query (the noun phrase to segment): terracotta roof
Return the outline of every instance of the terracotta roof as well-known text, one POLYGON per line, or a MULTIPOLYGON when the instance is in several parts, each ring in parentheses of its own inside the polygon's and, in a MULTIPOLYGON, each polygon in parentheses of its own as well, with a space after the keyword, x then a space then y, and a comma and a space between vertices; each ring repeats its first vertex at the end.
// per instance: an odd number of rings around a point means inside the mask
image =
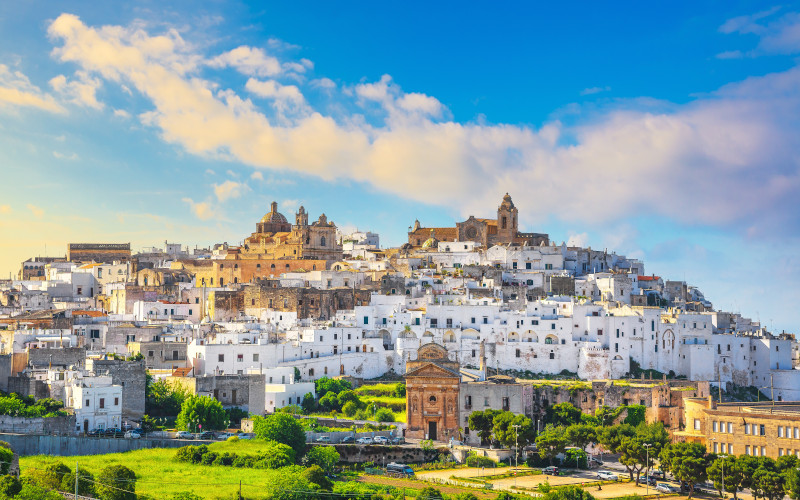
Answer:
POLYGON ((172 376, 175 377, 186 377, 190 375, 193 369, 193 367, 181 367, 183 368, 178 368, 173 371, 172 376))
POLYGON ((101 311, 85 310, 72 310, 72 316, 101 317, 106 316, 106 313, 101 311))
POLYGON ((491 226, 492 225, 496 226, 497 225, 497 221, 496 219, 478 218, 476 220, 483 222, 491 226))
POLYGON ((654 281, 659 280, 662 278, 658 276, 641 276, 641 275, 637 277, 639 281, 654 281))

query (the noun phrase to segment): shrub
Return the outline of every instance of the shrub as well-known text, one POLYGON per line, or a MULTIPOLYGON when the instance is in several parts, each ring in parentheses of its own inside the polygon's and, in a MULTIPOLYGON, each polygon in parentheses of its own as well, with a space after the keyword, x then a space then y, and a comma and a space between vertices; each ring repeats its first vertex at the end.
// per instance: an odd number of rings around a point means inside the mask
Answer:
POLYGON ((169 500, 203 500, 203 498, 191 492, 180 492, 182 493, 177 493, 172 496, 169 500))
POLYGON ((254 433, 260 439, 275 441, 287 445, 293 449, 295 454, 295 459, 300 459, 305 452, 306 444, 306 434, 301 424, 292 416, 285 414, 275 414, 264 418, 256 417, 254 420, 254 433))
POLYGON ((379 422, 395 422, 395 415, 390 409, 386 408, 379 408, 374 415, 374 419, 379 422))
POLYGON ((353 417, 357 413, 359 409, 359 405, 352 401, 348 401, 350 402, 345 403, 342 408, 342 412, 348 417, 353 417))
POLYGON ((330 491, 334 484, 327 478, 324 470, 317 465, 313 465, 304 471, 303 476, 311 483, 316 484, 321 490, 330 491))
POLYGON ((237 442, 241 439, 237 436, 231 436, 227 438, 228 443, 229 442, 237 442))
POLYGON ((173 460, 180 462, 199 463, 202 461, 203 457, 208 451, 207 445, 193 446, 195 445, 190 445, 179 448, 173 460))
POLYGON ((233 467, 242 468, 252 468, 255 461, 255 457, 250 455, 239 455, 233 460, 232 465, 233 467))
POLYGON ((112 465, 104 468, 99 474, 96 485, 96 491, 99 497, 104 500, 136 500, 135 487, 136 477, 133 471, 126 467, 121 465, 112 465))
POLYGON ((228 452, 224 452, 219 454, 213 462, 212 465, 219 466, 232 466, 233 462, 236 458, 236 454, 228 452))
POLYGON ((429 486, 422 489, 419 493, 417 497, 419 498, 423 498, 426 500, 443 500, 443 496, 439 490, 435 488, 429 486))
POLYGON ((67 466, 59 462, 57 463, 49 464, 42 470, 35 471, 32 475, 33 481, 39 486, 48 490, 52 490, 59 489, 64 476, 72 471, 67 466))
POLYGON ((7 497, 12 497, 18 494, 21 490, 22 486, 20 482, 15 476, 9 475, 5 475, 0 478, 0 494, 1 494, 7 497))
POLYGON ((307 466, 318 466, 326 472, 331 472, 340 459, 340 455, 333 446, 315 446, 310 449, 303 459, 303 464, 307 466))
MULTIPOLYGON (((96 495, 95 488, 95 477, 88 471, 79 469, 78 474, 78 491, 79 495, 92 497, 96 495)), ((75 473, 71 472, 64 475, 61 484, 61 491, 70 492, 74 493, 75 487, 75 473)))
POLYGON ((212 451, 209 451, 202 455, 201 463, 204 465, 212 465, 216 459, 218 455, 217 453, 212 451))
POLYGON ((496 467, 497 463, 493 460, 487 457, 475 455, 471 455, 467 457, 466 463, 470 467, 496 467))
POLYGON ((180 430, 194 430, 201 425, 203 430, 217 430, 224 429, 229 422, 228 415, 220 402, 212 397, 208 396, 190 396, 182 402, 180 414, 177 416, 176 425, 180 430))

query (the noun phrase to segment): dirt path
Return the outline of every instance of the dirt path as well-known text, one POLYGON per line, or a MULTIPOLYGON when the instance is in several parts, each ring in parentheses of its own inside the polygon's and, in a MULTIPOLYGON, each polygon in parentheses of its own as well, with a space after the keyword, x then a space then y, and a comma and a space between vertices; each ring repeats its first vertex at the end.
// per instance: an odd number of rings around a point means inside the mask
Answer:
POLYGON ((497 492, 487 491, 477 488, 463 488, 447 485, 443 485, 425 481, 384 477, 380 476, 363 475, 358 478, 359 483, 360 482, 393 486, 400 489, 405 488, 421 489, 427 487, 433 487, 445 494, 452 495, 464 493, 471 493, 481 499, 493 499, 497 497, 497 492))

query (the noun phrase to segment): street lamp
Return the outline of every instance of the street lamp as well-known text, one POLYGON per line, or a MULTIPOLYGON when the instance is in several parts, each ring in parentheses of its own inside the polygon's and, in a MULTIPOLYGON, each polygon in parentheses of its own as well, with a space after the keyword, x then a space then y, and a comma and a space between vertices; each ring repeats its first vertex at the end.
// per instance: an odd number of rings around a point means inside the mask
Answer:
POLYGON ((515 473, 514 471, 515 486, 516 488, 516 482, 518 470, 518 459, 519 455, 518 444, 518 430, 520 426, 519 424, 514 424, 511 426, 515 428, 515 473))
POLYGON ((645 478, 646 486, 646 496, 649 495, 649 466, 650 468, 649 459, 649 448, 653 445, 649 443, 646 443, 642 445, 645 447, 646 451, 646 474, 645 478))

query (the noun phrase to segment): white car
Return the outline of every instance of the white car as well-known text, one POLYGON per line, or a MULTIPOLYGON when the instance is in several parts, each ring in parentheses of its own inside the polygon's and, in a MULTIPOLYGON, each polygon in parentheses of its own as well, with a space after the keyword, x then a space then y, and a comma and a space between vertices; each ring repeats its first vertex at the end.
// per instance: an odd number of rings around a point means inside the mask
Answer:
POLYGON ((186 431, 180 431, 175 435, 175 439, 193 439, 194 435, 190 432, 186 431))
POLYGON ((124 438, 131 439, 140 439, 141 437, 140 433, 136 432, 129 431, 125 431, 124 438))
POLYGON ((611 472, 607 471, 601 471, 597 473, 597 478, 603 480, 617 481, 619 478, 617 475, 611 472))
POLYGON ((359 444, 373 444, 373 442, 372 438, 368 437, 362 437, 355 441, 359 444))
POLYGON ((373 440, 375 444, 388 444, 389 440, 387 437, 383 436, 376 436, 373 440))
POLYGON ((666 483, 658 483, 655 489, 658 491, 665 493, 674 493, 679 491, 678 488, 666 483))
POLYGON ((316 438, 316 442, 325 443, 329 443, 332 441, 331 440, 330 436, 324 435, 316 438))

